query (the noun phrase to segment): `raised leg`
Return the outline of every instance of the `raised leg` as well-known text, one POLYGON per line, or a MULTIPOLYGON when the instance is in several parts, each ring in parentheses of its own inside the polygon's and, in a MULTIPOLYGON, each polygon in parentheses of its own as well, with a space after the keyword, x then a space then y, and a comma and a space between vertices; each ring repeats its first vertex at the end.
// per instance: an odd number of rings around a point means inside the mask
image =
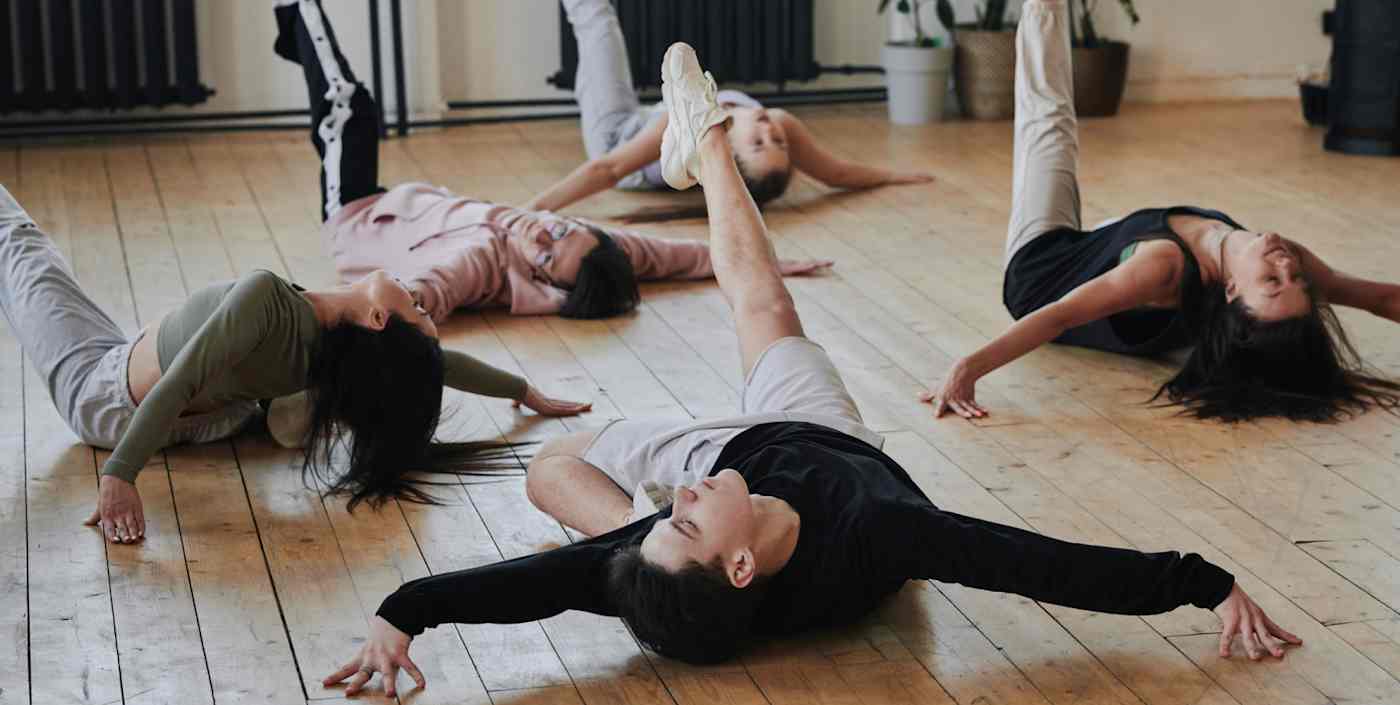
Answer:
POLYGON ((1079 228, 1081 224, 1079 190, 1077 180, 1078 140, 1073 95, 1073 80, 1067 7, 1064 0, 1030 0, 1024 4, 1017 37, 1016 107, 1014 133, 1013 193, 1004 262, 1008 265, 1016 252, 1040 235, 1059 228, 1079 228))
POLYGON ((582 133, 587 154, 590 159, 603 156, 643 126, 645 109, 641 105, 637 95, 625 44, 615 9, 609 0, 564 0, 564 7, 578 46, 578 64, 574 87, 575 96, 580 108, 582 133))
POLYGON ((357 81, 337 42, 333 31, 318 0, 284 0, 275 6, 279 35, 274 46, 279 56, 303 66, 312 118, 311 139, 322 161, 321 179, 322 219, 329 219, 344 205, 382 190, 378 183, 379 112, 367 88, 357 81))
POLYGON ((734 314, 741 350, 742 373, 747 378, 756 361, 768 347, 782 338, 804 336, 803 330, 791 296, 783 281, 776 256, 760 214, 735 165, 726 126, 720 125, 709 129, 699 142, 700 178, 709 215, 711 256, 717 281, 734 314))
POLYGON ((77 430, 72 417, 89 376, 98 363, 110 350, 127 342, 127 338, 118 325, 81 289, 67 263, 54 245, 4 187, 0 185, 0 309, 26 356, 44 381, 50 396, 60 414, 77 430))

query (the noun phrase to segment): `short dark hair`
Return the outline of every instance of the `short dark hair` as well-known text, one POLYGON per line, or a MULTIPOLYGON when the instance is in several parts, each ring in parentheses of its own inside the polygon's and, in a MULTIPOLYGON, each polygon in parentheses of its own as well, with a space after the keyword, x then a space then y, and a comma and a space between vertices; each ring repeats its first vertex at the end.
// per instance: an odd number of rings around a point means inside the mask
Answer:
POLYGON ((786 168, 773 170, 766 173, 755 173, 736 153, 734 158, 736 166, 746 187, 757 206, 761 208, 770 202, 780 197, 786 190, 790 182, 792 173, 791 164, 786 168))
POLYGON ((610 558, 608 566, 609 593, 620 616, 641 642, 664 656, 693 664, 711 664, 725 661, 735 656, 751 634, 753 621, 766 591, 766 580, 757 576, 745 588, 736 588, 730 582, 722 567, 692 563, 674 574, 644 560, 638 544, 618 551, 610 558))
POLYGON ((310 414, 303 461, 303 474, 316 477, 327 494, 349 494, 349 510, 366 501, 376 508, 393 497, 423 503, 438 503, 423 486, 459 483, 429 481, 414 474, 420 472, 477 475, 487 471, 520 470, 523 466, 514 451, 517 444, 501 442, 435 443, 434 438, 441 415, 445 372, 440 342, 401 318, 393 315, 382 331, 346 322, 324 331, 312 355, 307 377, 310 414), (336 467, 337 448, 344 448, 345 468, 336 467))
POLYGON ((1181 370, 1159 389, 1153 400, 1163 397, 1184 406, 1187 414, 1200 418, 1234 422, 1266 417, 1282 417, 1297 421, 1330 422, 1349 417, 1376 406, 1395 412, 1400 406, 1400 384, 1372 374, 1350 342, 1330 305, 1313 299, 1308 313, 1279 321, 1258 320, 1239 297, 1227 302, 1223 286, 1214 283, 1203 295, 1198 341, 1181 370))
POLYGON ((614 239, 600 228, 585 224, 598 240, 598 245, 588 252, 581 261, 577 277, 558 313, 564 318, 590 319, 605 318, 630 312, 641 302, 636 273, 630 259, 614 239))

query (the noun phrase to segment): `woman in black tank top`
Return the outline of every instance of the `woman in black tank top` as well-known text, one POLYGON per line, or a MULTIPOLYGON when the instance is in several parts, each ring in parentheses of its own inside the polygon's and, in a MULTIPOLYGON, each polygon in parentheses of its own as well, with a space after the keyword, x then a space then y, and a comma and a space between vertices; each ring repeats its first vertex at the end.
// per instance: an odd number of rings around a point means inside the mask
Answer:
POLYGON ((1252 233, 1224 213, 1188 207, 1142 210, 1091 231, 1081 230, 1077 167, 1077 125, 1074 113, 1067 21, 1063 4, 1032 3, 1018 33, 1018 67, 1012 211, 1008 231, 1003 301, 1016 321, 1005 333, 954 365, 938 392, 922 395, 940 417, 948 410, 969 419, 987 414, 973 396, 976 380, 1046 343, 1055 342, 1126 354, 1145 355, 1194 346, 1183 368, 1157 392, 1199 417, 1235 421, 1267 416, 1316 421, 1334 420, 1378 405, 1393 412, 1400 408, 1400 384, 1368 373, 1329 305, 1353 306, 1400 323, 1400 285, 1369 281, 1333 270, 1306 248, 1275 233, 1252 233))

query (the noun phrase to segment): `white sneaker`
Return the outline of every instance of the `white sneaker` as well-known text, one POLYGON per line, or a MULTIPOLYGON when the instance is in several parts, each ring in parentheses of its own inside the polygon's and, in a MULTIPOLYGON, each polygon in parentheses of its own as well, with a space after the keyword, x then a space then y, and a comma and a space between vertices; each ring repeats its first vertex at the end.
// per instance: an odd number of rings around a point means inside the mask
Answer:
POLYGON ((730 119, 728 113, 719 107, 716 96, 717 90, 712 75, 702 70, 694 51, 688 44, 677 42, 666 51, 662 67, 662 94, 668 109, 668 123, 663 135, 661 157, 663 179, 674 189, 685 190, 699 182, 699 160, 698 147, 701 137, 712 127, 726 123, 730 119))

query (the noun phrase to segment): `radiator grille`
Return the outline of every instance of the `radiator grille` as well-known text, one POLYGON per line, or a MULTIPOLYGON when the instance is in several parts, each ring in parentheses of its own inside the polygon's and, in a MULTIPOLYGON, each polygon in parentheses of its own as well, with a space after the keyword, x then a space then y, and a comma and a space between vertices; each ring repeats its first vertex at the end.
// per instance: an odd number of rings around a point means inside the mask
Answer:
POLYGON ((0 42, 7 48, 1 53, 6 63, 0 71, 0 112, 160 106, 176 103, 191 105, 205 101, 214 92, 200 82, 194 0, 0 0, 0 42))
MULTIPOLYGON (((821 70, 813 54, 813 0, 613 0, 627 45, 633 76, 639 88, 660 87, 660 63, 665 49, 674 41, 685 41, 694 46, 703 65, 723 84, 738 83, 803 81, 815 78, 821 70)), ((577 68, 577 44, 561 6, 561 68, 546 80, 562 89, 572 89, 577 68)))

